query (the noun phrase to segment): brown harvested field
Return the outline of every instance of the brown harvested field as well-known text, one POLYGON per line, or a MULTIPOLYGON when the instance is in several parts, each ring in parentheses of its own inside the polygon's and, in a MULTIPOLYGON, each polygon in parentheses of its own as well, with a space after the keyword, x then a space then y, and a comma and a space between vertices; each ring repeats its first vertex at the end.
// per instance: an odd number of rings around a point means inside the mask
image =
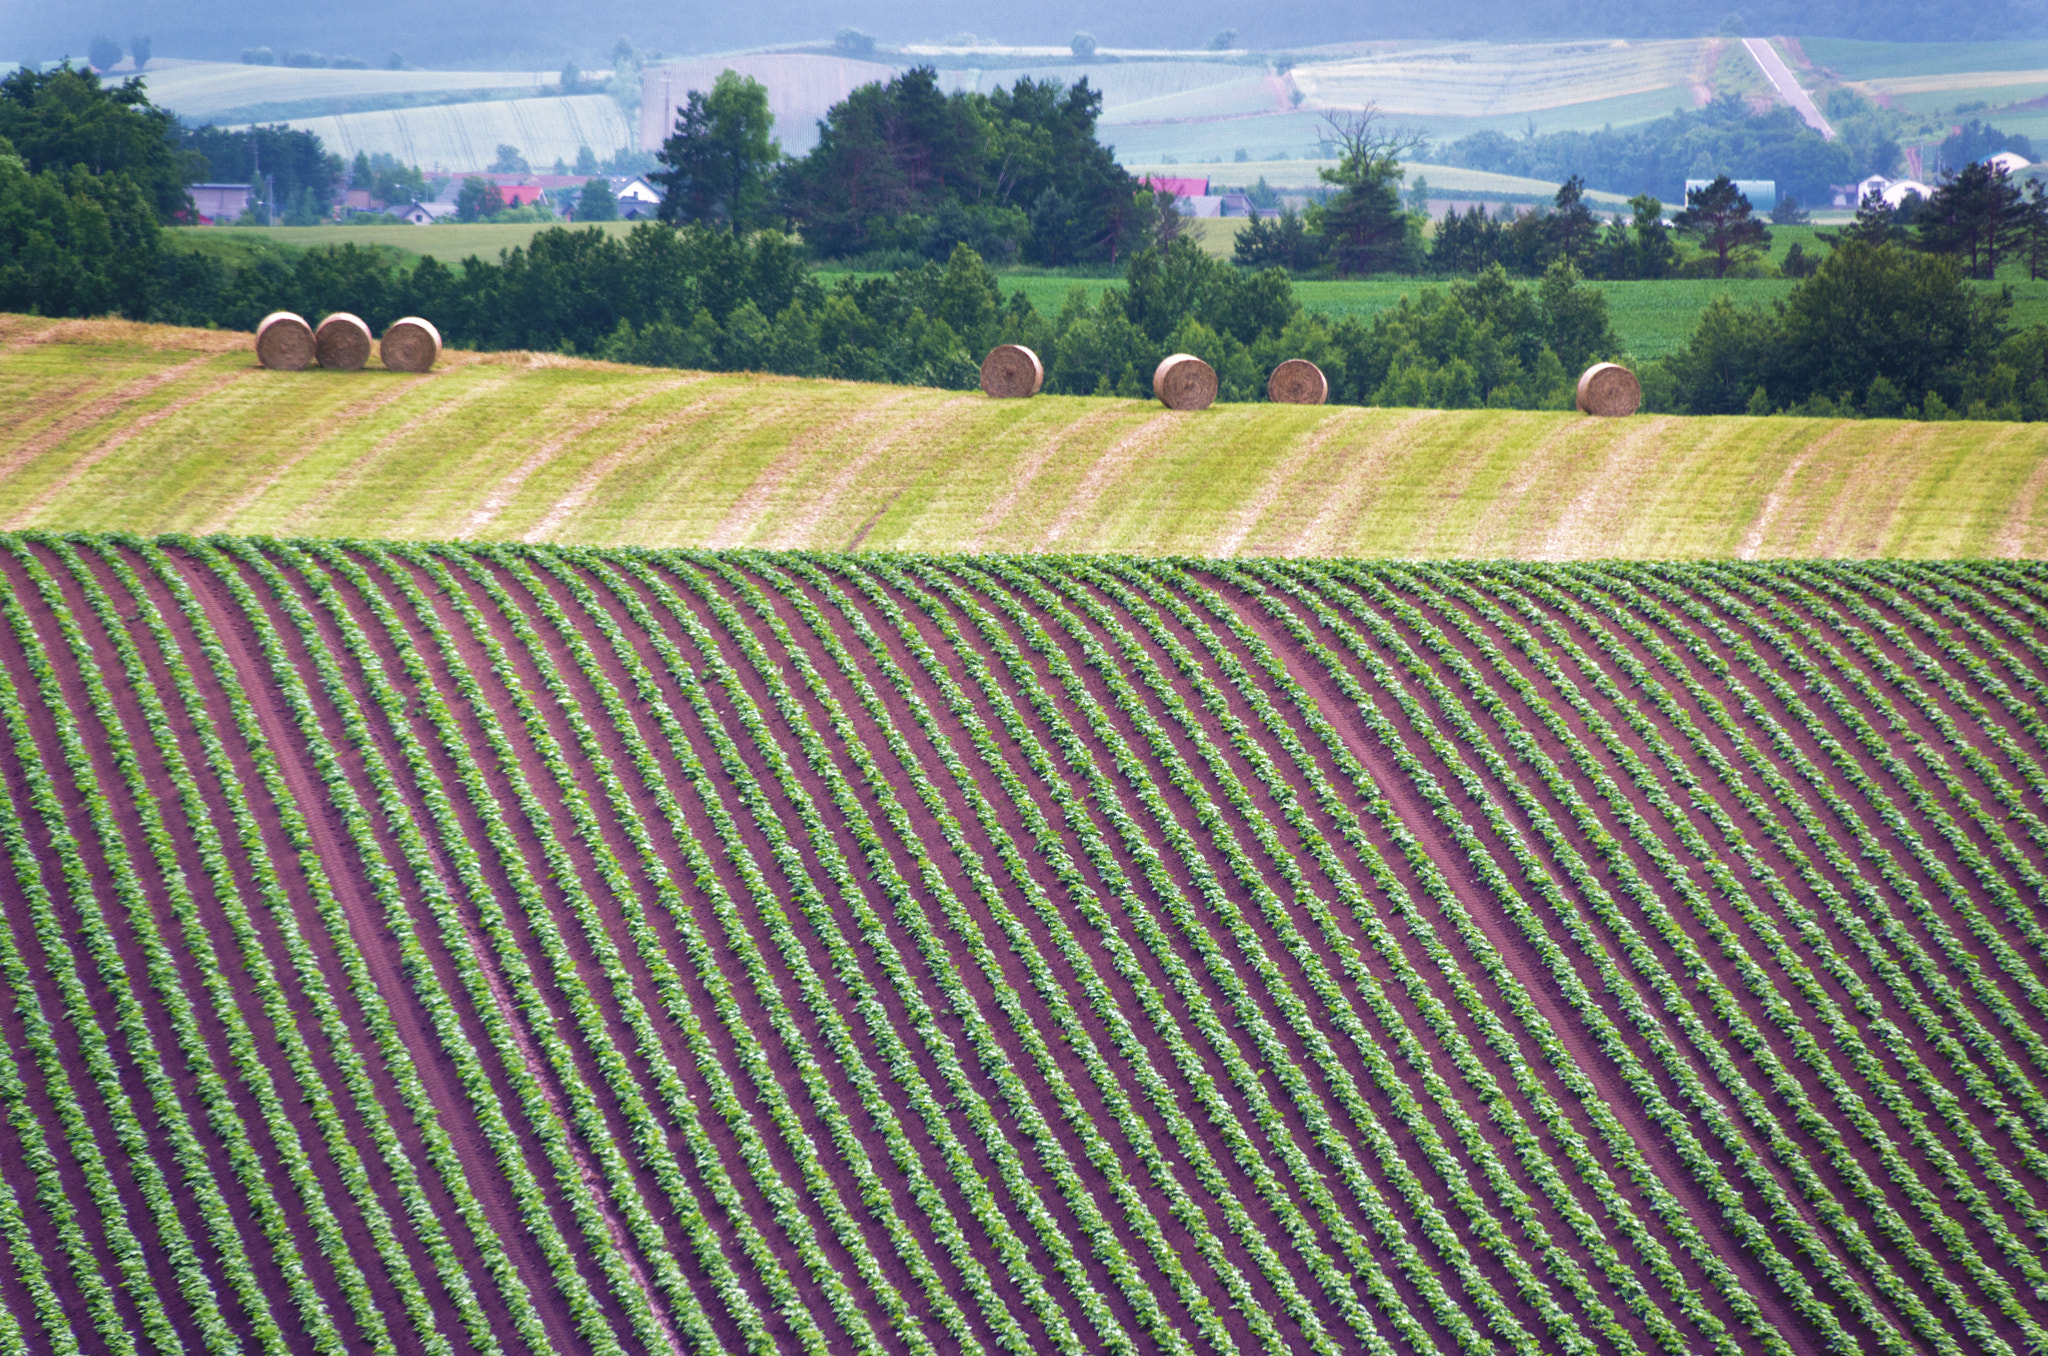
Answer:
POLYGON ((2048 576, 2031 564, 1452 565, 754 553, 35 535, 0 539, 0 804, 9 864, 0 881, 0 1350, 447 1353, 1151 1352, 2015 1353, 2048 1345, 2048 766, 2048 576))

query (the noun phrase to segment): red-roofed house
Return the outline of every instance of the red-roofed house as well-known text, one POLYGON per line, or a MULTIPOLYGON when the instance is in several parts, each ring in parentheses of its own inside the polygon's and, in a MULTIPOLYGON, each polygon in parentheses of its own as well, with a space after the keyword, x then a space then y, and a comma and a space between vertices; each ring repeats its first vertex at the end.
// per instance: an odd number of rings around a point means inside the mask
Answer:
POLYGON ((1164 190, 1170 192, 1178 198, 1208 197, 1208 179, 1204 177, 1173 178, 1147 175, 1141 179, 1142 186, 1153 191, 1164 190))
POLYGON ((520 207, 533 205, 543 197, 545 191, 539 184, 500 184, 497 188, 507 207, 520 207))

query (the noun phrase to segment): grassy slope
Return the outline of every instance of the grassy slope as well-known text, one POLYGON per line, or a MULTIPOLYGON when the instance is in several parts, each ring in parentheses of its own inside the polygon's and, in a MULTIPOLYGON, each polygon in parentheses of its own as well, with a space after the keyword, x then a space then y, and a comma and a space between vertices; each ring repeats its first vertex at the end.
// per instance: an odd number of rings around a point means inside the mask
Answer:
POLYGON ((1152 553, 1589 557, 1593 556, 2041 554, 2048 549, 2048 426, 1733 419, 1592 421, 1571 414, 1233 407, 1176 415, 1146 402, 1050 397, 998 404, 975 394, 752 376, 646 371, 519 355, 455 356, 433 377, 256 370, 239 335, 0 317, 0 406, 27 413, 0 426, 0 526, 816 547, 1122 550, 1152 553))

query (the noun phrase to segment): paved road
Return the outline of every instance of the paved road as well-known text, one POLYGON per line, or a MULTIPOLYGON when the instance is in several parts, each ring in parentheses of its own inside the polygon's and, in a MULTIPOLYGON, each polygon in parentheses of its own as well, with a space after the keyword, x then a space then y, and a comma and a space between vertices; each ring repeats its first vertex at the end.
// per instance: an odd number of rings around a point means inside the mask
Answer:
POLYGON ((1766 39, 1743 39, 1744 46, 1780 95, 1792 105, 1806 123, 1828 140, 1835 139, 1835 132, 1778 54, 1766 39))

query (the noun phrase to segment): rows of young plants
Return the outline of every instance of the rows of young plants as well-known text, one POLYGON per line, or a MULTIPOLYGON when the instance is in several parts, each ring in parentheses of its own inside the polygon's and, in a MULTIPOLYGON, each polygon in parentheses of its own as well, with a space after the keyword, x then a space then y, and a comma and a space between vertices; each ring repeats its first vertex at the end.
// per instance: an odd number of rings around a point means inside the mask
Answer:
POLYGON ((38 536, 0 538, 0 977, 0 1352, 304 1353, 1371 1352, 1383 1356, 1777 1356, 2048 1351, 2048 575, 2025 564, 1455 565, 820 555, 38 536))

